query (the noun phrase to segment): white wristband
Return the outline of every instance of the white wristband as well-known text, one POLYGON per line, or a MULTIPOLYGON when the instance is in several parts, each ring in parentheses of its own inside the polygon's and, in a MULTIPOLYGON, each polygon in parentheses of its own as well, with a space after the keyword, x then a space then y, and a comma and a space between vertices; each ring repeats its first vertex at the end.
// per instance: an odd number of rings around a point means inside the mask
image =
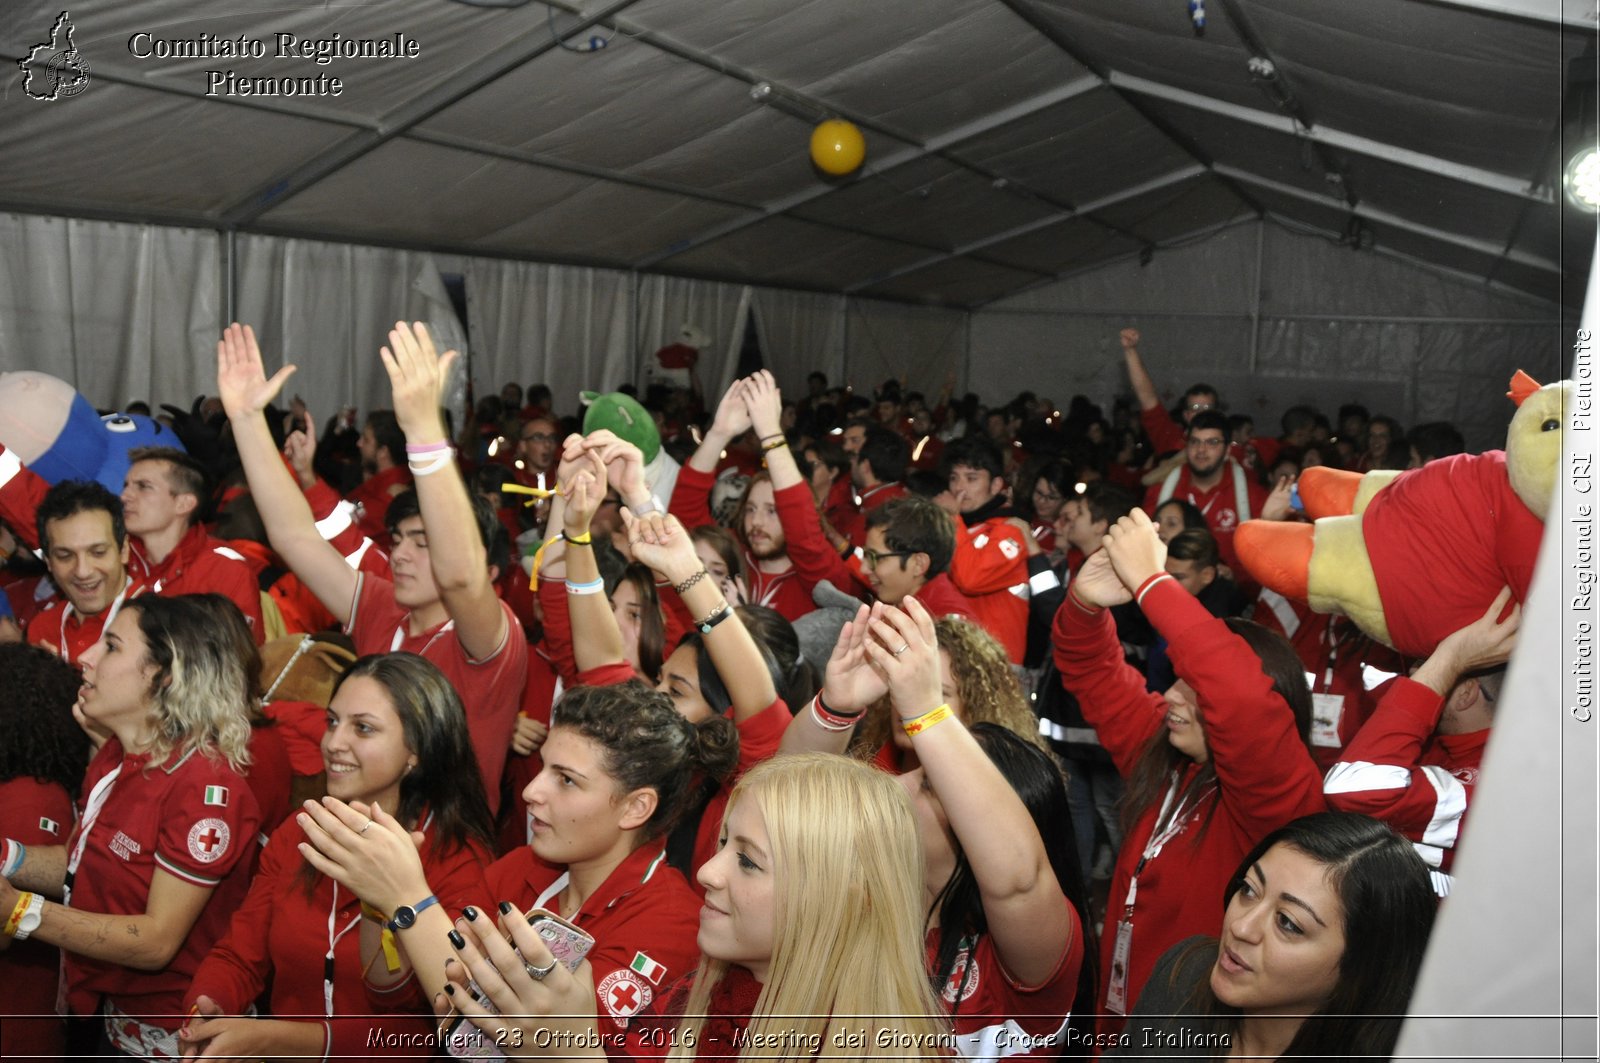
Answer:
POLYGON ((9 838, 0 839, 0 876, 9 879, 20 869, 25 859, 26 847, 21 843, 9 838))

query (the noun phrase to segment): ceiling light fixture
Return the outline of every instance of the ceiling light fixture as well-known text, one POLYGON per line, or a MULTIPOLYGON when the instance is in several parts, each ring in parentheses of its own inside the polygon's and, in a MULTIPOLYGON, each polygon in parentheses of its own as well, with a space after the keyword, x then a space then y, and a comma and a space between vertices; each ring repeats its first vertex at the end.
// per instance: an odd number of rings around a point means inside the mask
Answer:
POLYGON ((1565 168, 1563 175, 1563 186, 1569 202, 1577 208, 1592 212, 1600 209, 1600 151, 1593 145, 1588 145, 1575 152, 1565 168))

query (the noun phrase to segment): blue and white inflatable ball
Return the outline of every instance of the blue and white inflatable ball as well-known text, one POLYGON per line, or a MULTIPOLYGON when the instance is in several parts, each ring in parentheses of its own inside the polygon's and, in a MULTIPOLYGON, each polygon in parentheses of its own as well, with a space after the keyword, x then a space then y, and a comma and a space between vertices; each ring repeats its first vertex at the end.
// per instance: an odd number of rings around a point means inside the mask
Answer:
POLYGON ((149 417, 117 413, 103 416, 67 382, 36 370, 0 373, 0 441, 33 471, 52 484, 71 479, 97 480, 115 494, 121 493, 129 463, 127 455, 133 449, 146 446, 168 446, 184 449, 175 432, 149 417))

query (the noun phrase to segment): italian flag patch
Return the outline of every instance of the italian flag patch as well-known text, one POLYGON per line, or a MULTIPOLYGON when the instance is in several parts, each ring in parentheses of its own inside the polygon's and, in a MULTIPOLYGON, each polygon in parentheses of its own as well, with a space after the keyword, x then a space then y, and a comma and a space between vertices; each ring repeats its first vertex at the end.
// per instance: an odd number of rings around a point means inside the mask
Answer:
POLYGON ((205 787, 203 803, 208 806, 227 807, 229 791, 227 787, 212 785, 205 787))
POLYGON ((46 817, 41 817, 39 821, 39 828, 44 831, 53 835, 59 835, 60 827, 58 822, 46 817))
POLYGON ((659 985, 661 979, 666 972, 666 967, 655 961, 642 952, 637 952, 630 965, 631 969, 645 977, 654 985, 659 985))

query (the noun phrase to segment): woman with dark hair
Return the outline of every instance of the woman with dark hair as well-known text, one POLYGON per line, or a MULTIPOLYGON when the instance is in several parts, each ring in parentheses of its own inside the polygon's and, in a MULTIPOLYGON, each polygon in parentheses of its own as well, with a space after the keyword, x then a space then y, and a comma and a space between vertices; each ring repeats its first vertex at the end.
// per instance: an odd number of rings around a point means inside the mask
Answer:
POLYGON ((1173 538, 1184 531, 1193 530, 1207 530, 1208 526, 1205 516, 1196 505, 1186 499, 1173 498, 1167 500, 1156 507, 1154 517, 1161 542, 1170 544, 1173 538))
POLYGON ((735 607, 735 612, 759 645, 771 653, 775 663, 780 695, 791 713, 808 702, 818 688, 815 668, 804 656, 799 637, 793 625, 779 613, 769 607, 748 604, 735 607))
POLYGON ((1115 1032, 1162 952, 1188 935, 1215 933, 1219 925, 1212 898, 1220 895, 1240 857, 1262 836, 1301 815, 1324 810, 1320 776, 1308 746, 1311 701, 1301 663, 1285 639, 1247 621, 1215 618, 1165 570, 1166 549, 1149 518, 1137 509, 1116 523, 1076 577, 1054 623, 1054 662, 1127 783, 1122 814, 1125 837, 1112 877, 1108 923, 1102 943, 1101 1033, 1115 1032), (1158 633, 1165 638, 1177 680, 1163 695, 1147 692, 1143 676, 1125 663, 1108 608, 1136 600, 1158 633))
MULTIPOLYGON (((571 687, 553 707, 549 733, 541 749, 542 769, 522 793, 531 817, 532 841, 491 865, 479 904, 498 899, 519 910, 544 907, 596 937, 590 961, 597 975, 596 1002, 622 1029, 665 973, 675 977, 694 966, 698 901, 678 870, 665 864, 665 836, 682 815, 697 777, 725 778, 738 756, 735 724, 719 714, 693 724, 664 695, 639 683, 622 657, 620 632, 602 594, 591 547, 590 520, 606 493, 605 467, 592 452, 563 478, 563 497, 551 513, 564 527, 567 599, 572 615, 576 661, 584 684, 571 687)), ((444 991, 444 961, 454 956, 450 913, 413 903, 430 892, 430 878, 405 830, 383 810, 371 813, 376 829, 365 829, 366 816, 332 801, 326 809, 310 808, 318 829, 307 832, 316 849, 307 859, 378 908, 411 904, 416 925, 401 938, 429 997, 444 991)), ((467 907, 463 915, 472 922, 484 917, 480 908, 467 907)))
MULTIPOLYGON (((50 652, 22 643, 0 644, 0 675, 5 675, 9 694, 0 700, 0 835, 29 849, 62 844, 75 821, 72 796, 78 790, 90 755, 90 740, 73 719, 72 708, 81 681, 77 670, 50 652)), ((57 1058, 64 1050, 63 1027, 54 1012, 61 960, 59 951, 41 941, 22 942, 0 950, 0 985, 6 986, 0 1020, 0 1058, 57 1058)))
MULTIPOLYGON (((195 1016, 181 1033, 185 1055, 354 1057, 365 1053, 371 1013, 391 1014, 393 1029, 424 1036, 430 1028, 425 1019, 401 1017, 425 1005, 401 945, 407 941, 393 908, 379 908, 319 870, 306 842, 319 832, 304 812, 272 833, 249 893, 224 936, 197 971, 184 1001, 195 1016), (270 1019, 245 1017, 248 1008, 270 984, 270 1019)), ((490 820, 460 698, 436 665, 409 653, 364 656, 343 676, 330 703, 322 747, 330 801, 386 814, 422 836, 421 855, 432 889, 404 899, 415 909, 426 900, 456 912, 485 889, 482 868, 489 858, 490 820)))
POLYGON ((188 598, 146 595, 126 602, 95 645, 80 658, 84 677, 76 709, 86 721, 111 733, 83 777, 83 817, 64 844, 28 846, 6 838, 0 847, 0 911, 9 915, 5 932, 15 940, 31 936, 63 949, 66 1003, 72 1016, 104 1018, 101 1052, 142 1057, 178 1054, 177 1030, 184 990, 247 890, 261 816, 242 772, 248 763, 248 697, 240 659, 215 635, 209 612, 188 598), (44 894, 65 897, 63 904, 44 900, 44 894))
POLYGON ((931 985, 952 1015, 962 1056, 992 1060, 1021 1052, 1055 1054, 1067 1047, 1069 1016, 1093 1011, 1095 978, 1084 972, 1086 901, 1062 776, 1043 750, 1003 726, 985 722, 969 731, 952 707, 939 679, 940 642, 934 619, 916 598, 907 597, 902 607, 863 607, 842 632, 827 669, 824 689, 786 734, 785 750, 839 751, 871 703, 887 695, 899 728, 909 737, 918 766, 898 777, 912 801, 925 856, 923 879, 931 985))
POLYGON ((659 593, 653 575, 647 566, 634 562, 627 565, 614 581, 609 581, 608 598, 622 636, 624 658, 646 682, 658 682, 664 657, 666 633, 659 593))
POLYGON ((738 542, 730 531, 718 525, 702 525, 689 531, 696 553, 708 573, 716 582, 729 602, 737 605, 744 604, 747 599, 745 565, 738 542))
POLYGON ((1171 1060, 1173 1046, 1197 1046, 1186 1058, 1329 1059, 1386 1059, 1393 1053, 1438 908, 1427 868, 1412 845, 1385 824, 1358 814, 1329 812, 1303 817, 1268 835, 1245 856, 1227 888, 1221 938, 1194 938, 1176 945, 1159 961, 1129 1022, 1127 1057, 1156 1054, 1171 1060))
MULTIPOLYGON (((1034 473, 1028 486, 1028 499, 1024 508, 1032 514, 1032 533, 1039 546, 1045 553, 1054 555, 1057 551, 1056 521, 1065 502, 1076 497, 1078 478, 1071 463, 1057 459, 1046 462, 1034 473)), ((1052 556, 1053 563, 1060 558, 1052 556)))

